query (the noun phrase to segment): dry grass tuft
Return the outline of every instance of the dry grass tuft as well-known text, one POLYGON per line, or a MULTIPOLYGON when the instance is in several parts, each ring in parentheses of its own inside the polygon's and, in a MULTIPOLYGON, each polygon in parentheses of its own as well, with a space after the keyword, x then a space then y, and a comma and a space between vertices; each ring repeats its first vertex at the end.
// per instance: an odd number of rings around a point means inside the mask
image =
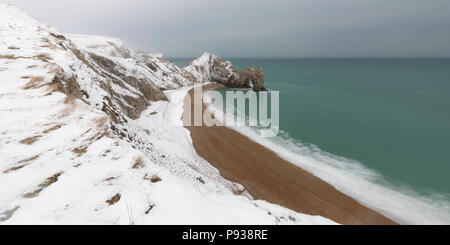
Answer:
POLYGON ((60 66, 56 63, 54 62, 50 62, 43 65, 43 67, 47 69, 56 68, 60 66))
POLYGON ((41 191, 48 187, 54 183, 58 181, 59 178, 62 174, 62 172, 58 173, 57 173, 52 176, 49 177, 42 182, 35 191, 26 193, 22 196, 25 198, 33 198, 39 195, 41 191))
POLYGON ((106 157, 111 151, 112 150, 108 149, 101 155, 104 157, 106 157))
POLYGON ((38 77, 32 77, 30 81, 25 85, 23 89, 39 88, 43 86, 40 84, 44 81, 44 77, 40 76, 36 76, 38 77))
POLYGON ((101 139, 107 135, 107 133, 106 129, 102 131, 96 133, 88 139, 86 140, 91 143, 92 143, 101 139))
POLYGON ((62 35, 53 33, 51 33, 49 34, 56 38, 60 40, 66 40, 66 37, 62 35))
POLYGON ((28 68, 29 69, 38 67, 38 65, 30 65, 25 68, 28 68))
POLYGON ((44 189, 38 189, 32 192, 30 192, 23 194, 24 199, 25 198, 33 198, 39 195, 39 193, 44 189))
POLYGON ((101 127, 102 129, 108 120, 108 117, 106 116, 102 116, 93 120, 95 127, 100 129, 101 127))
POLYGON ((51 68, 48 72, 49 74, 53 74, 54 75, 62 73, 64 71, 59 67, 55 67, 51 68))
POLYGON ((107 200, 106 199, 106 204, 107 202, 110 206, 115 204, 116 203, 121 199, 121 195, 118 193, 111 198, 107 200))
MULTIPOLYGON (((76 107, 76 105, 74 104, 69 104, 68 106, 61 110, 55 115, 57 119, 61 119, 66 117, 70 115, 71 113, 75 111, 76 107)), ((90 129, 84 133, 87 133, 92 130, 90 129)))
POLYGON ((48 43, 40 46, 42 48, 48 48, 52 50, 56 50, 60 47, 56 45, 51 43, 48 43))
POLYGON ((14 55, 9 54, 7 55, 0 55, 0 59, 16 59, 19 58, 14 55))
POLYGON ((135 169, 136 169, 144 167, 144 161, 142 157, 143 156, 140 156, 136 158, 135 159, 133 162, 133 164, 132 168, 135 169))
POLYGON ((88 146, 80 146, 80 147, 73 149, 72 152, 74 153, 79 157, 83 155, 87 152, 88 146))
POLYGON ((116 177, 110 177, 103 180, 106 182, 111 181, 117 179, 116 177))
POLYGON ((42 137, 41 135, 38 135, 31 137, 21 140, 20 143, 28 145, 30 145, 34 143, 40 138, 42 137))
POLYGON ((8 49, 13 50, 18 50, 21 48, 14 46, 9 46, 8 49))
POLYGON ((39 158, 40 156, 40 154, 39 154, 37 155, 36 155, 27 159, 25 159, 18 162, 20 163, 24 163, 33 161, 39 158))
POLYGON ((58 84, 50 83, 52 84, 47 84, 46 89, 45 87, 45 92, 48 92, 44 95, 47 96, 53 94, 53 92, 58 91, 59 86, 58 84))
POLYGON ((17 163, 22 165, 15 166, 8 169, 4 171, 4 173, 8 173, 21 169, 26 166, 31 162, 37 159, 40 155, 39 154, 32 157, 19 161, 19 162, 17 163))
POLYGON ((43 130, 43 134, 48 134, 56 130, 60 129, 63 125, 59 124, 54 126, 50 128, 49 128, 44 131, 43 130))
POLYGON ((58 181, 58 178, 61 176, 62 172, 55 174, 52 176, 46 179, 41 185, 45 188, 49 186, 58 181))
POLYGON ((20 169, 26 166, 26 164, 24 164, 22 165, 16 166, 8 169, 3 172, 5 173, 9 173, 20 169))
POLYGON ((147 173, 144 177, 144 179, 149 181, 153 183, 156 183, 162 181, 162 180, 159 176, 155 175, 148 176, 147 173))
POLYGON ((52 60, 52 58, 49 54, 45 53, 40 53, 42 54, 39 54, 33 57, 34 58, 40 60, 44 62, 50 62, 48 61, 52 60))
MULTIPOLYGON (((82 99, 83 95, 75 76, 73 76, 67 79, 64 79, 61 74, 58 74, 53 77, 51 84, 57 84, 58 86, 58 90, 63 93, 67 95, 67 96, 64 101, 64 103, 69 104, 73 104, 76 98, 77 99, 82 99)), ((89 103, 85 101, 88 105, 89 103)))

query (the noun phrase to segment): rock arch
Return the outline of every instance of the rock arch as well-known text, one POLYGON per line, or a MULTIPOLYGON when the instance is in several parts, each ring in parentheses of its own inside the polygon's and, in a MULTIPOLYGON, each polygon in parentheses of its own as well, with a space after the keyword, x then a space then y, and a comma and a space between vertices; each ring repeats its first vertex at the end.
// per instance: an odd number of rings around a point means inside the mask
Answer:
POLYGON ((258 91, 264 91, 268 90, 264 87, 265 76, 262 70, 262 68, 258 67, 248 67, 243 70, 239 72, 239 76, 242 83, 246 85, 248 87, 250 87, 250 82, 252 82, 253 86, 253 90, 258 91))

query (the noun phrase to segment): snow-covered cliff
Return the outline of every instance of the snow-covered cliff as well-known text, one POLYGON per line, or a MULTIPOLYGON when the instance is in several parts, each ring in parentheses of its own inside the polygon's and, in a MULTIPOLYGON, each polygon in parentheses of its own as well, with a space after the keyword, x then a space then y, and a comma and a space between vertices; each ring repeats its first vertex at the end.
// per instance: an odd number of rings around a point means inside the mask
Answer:
POLYGON ((248 67, 240 71, 234 67, 230 61, 224 61, 214 54, 208 53, 204 53, 202 56, 188 63, 183 69, 187 71, 193 75, 195 81, 205 82, 204 81, 221 83, 228 87, 235 88, 252 88, 256 91, 265 91, 264 83, 265 79, 264 73, 260 67, 248 67))
POLYGON ((266 202, 253 200, 241 185, 225 180, 214 167, 196 154, 189 133, 182 125, 181 117, 184 97, 195 81, 201 82, 206 80, 191 70, 178 68, 161 55, 137 54, 125 46, 119 39, 96 36, 66 35, 29 17, 26 13, 10 5, 0 4, 0 224, 327 224, 332 222, 321 217, 304 215, 266 202))

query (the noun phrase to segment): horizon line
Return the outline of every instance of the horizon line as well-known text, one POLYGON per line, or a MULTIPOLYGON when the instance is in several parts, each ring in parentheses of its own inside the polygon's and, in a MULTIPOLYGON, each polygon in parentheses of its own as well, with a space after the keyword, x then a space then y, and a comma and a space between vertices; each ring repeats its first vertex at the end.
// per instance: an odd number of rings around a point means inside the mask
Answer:
MULTIPOLYGON (((450 57, 427 57, 429 56, 421 57, 400 57, 402 56, 396 57, 369 57, 371 56, 363 57, 331 57, 333 56, 327 57, 275 57, 245 57, 219 56, 223 59, 450 59, 450 57)), ((198 56, 186 57, 166 56, 167 58, 172 59, 195 59, 201 56, 198 56)))

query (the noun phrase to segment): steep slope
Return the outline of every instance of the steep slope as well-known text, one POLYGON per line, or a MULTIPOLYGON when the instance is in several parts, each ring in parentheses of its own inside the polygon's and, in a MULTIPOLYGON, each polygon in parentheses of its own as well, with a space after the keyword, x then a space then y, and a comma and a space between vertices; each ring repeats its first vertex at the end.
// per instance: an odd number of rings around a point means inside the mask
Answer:
POLYGON ((182 127, 181 117, 184 97, 193 84, 194 75, 173 65, 161 55, 137 54, 115 39, 93 36, 66 35, 29 17, 22 11, 12 6, 0 3, 0 224, 295 224, 328 224, 333 222, 323 218, 305 215, 262 201, 254 201, 241 185, 224 180, 217 170, 196 154, 188 131, 182 127))

